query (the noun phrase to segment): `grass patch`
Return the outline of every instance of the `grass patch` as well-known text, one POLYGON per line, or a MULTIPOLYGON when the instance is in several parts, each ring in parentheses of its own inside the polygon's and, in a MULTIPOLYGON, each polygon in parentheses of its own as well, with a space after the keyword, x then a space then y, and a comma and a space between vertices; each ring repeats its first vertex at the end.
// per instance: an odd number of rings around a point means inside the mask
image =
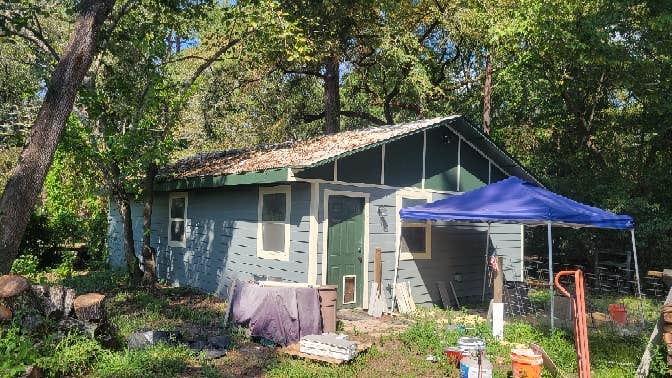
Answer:
POLYGON ((131 351, 127 350, 120 352, 108 352, 103 354, 95 361, 90 374, 91 377, 100 378, 127 378, 158 377, 162 378, 173 377, 184 371, 193 357, 188 349, 184 346, 171 346, 163 344, 158 344, 146 349, 131 351))

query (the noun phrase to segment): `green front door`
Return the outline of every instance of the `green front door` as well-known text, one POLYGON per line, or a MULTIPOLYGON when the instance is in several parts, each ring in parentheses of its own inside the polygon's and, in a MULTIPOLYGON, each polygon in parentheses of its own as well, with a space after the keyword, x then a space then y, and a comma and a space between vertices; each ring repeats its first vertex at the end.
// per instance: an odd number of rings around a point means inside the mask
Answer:
POLYGON ((333 195, 328 197, 328 216, 327 257, 327 284, 338 285, 337 296, 337 307, 343 308, 362 307, 363 284, 362 280, 363 268, 363 245, 364 225, 363 218, 364 198, 333 195))

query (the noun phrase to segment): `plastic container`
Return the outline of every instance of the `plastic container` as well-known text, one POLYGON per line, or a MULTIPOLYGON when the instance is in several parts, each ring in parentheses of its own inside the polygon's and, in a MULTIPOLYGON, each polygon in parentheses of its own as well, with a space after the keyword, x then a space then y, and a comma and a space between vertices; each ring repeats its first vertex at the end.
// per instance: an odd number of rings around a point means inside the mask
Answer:
POLYGON ((460 368, 461 378, 492 378, 492 365, 486 358, 481 358, 480 365, 477 358, 469 357, 464 357, 460 362, 460 368))
POLYGON ((337 285, 323 285, 318 288, 318 292, 320 300, 320 307, 322 319, 323 333, 336 333, 336 311, 337 289, 337 285))
POLYGON ((456 366, 456 367, 459 366, 460 362, 461 359, 468 356, 461 348, 457 347, 448 347, 444 349, 444 353, 446 356, 448 361, 456 366))
POLYGON ((512 364, 513 378, 541 378, 541 369, 543 362, 543 357, 539 354, 534 353, 531 349, 513 349, 511 354, 512 364))
POLYGON ((469 354, 478 354, 479 351, 485 350, 485 343, 484 339, 471 337, 462 337, 458 339, 457 346, 469 354))
POLYGON ((608 309, 609 313, 613 321, 620 324, 625 324, 627 321, 627 311, 624 305, 620 304, 609 304, 608 309))

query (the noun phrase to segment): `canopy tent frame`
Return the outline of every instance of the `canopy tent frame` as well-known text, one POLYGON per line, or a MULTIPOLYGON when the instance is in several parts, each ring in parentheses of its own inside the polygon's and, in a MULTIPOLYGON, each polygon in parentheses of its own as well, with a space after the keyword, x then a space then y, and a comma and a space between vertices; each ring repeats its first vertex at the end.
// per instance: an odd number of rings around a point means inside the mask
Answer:
MULTIPOLYGON (((546 225, 548 241, 549 285, 550 303, 550 325, 554 328, 554 302, 552 225, 579 228, 585 227, 630 230, 635 267, 636 286, 642 324, 644 324, 644 318, 641 287, 633 221, 629 216, 618 215, 574 201, 522 180, 514 176, 502 181, 492 184, 455 196, 423 205, 400 209, 400 219, 407 219, 479 223, 488 223, 486 247, 486 270, 484 274, 484 284, 487 276, 487 259, 489 252, 490 223, 509 223, 535 226, 546 225), (526 213, 507 208, 505 203, 507 199, 518 205, 525 206, 534 211, 526 213), (476 208, 472 201, 482 201, 483 208, 476 208), (501 197, 509 197, 501 201, 501 197), (505 194, 499 195, 498 190, 505 194), (553 211, 559 214, 554 216, 553 211), (529 202, 534 202, 531 207, 529 202)), ((395 287, 398 278, 400 247, 396 249, 394 280, 395 287)), ((392 298, 392 305, 394 308, 396 298, 393 289, 392 298)))

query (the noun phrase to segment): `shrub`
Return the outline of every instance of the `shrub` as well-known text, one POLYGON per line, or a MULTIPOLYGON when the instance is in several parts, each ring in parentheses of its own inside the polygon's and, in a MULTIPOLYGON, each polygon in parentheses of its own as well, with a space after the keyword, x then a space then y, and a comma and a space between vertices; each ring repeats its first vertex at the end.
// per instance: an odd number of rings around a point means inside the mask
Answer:
POLYGON ((38 274, 38 269, 39 261, 37 257, 31 254, 26 254, 20 256, 14 260, 13 265, 12 263, 11 273, 30 277, 34 277, 38 274))

